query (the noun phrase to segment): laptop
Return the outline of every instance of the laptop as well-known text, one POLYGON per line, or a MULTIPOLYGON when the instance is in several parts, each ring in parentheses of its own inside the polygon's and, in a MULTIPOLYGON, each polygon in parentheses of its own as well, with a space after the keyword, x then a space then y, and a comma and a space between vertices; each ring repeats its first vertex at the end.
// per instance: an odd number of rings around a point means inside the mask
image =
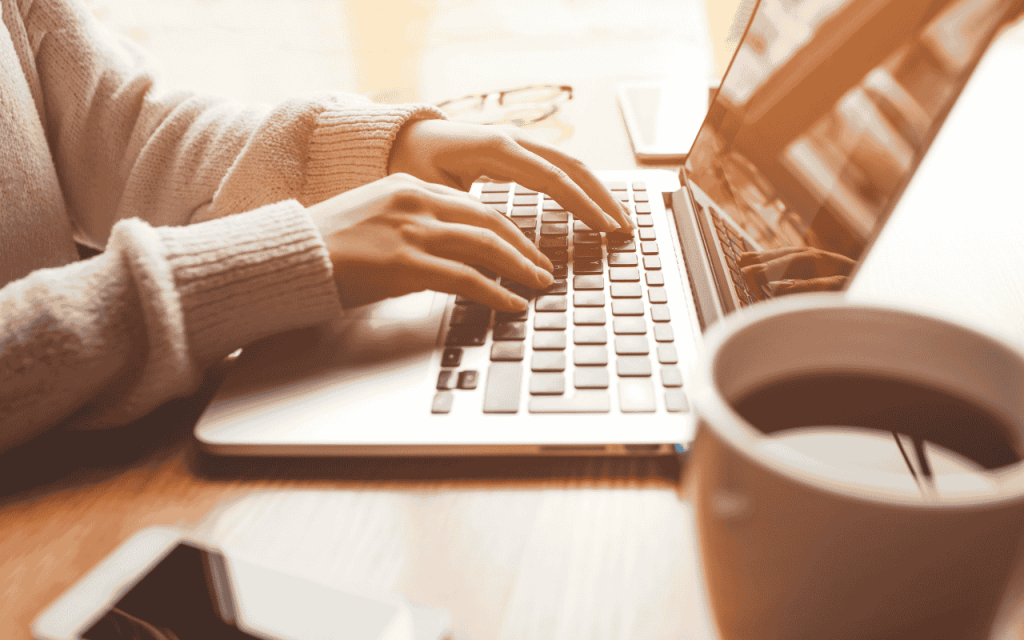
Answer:
POLYGON ((556 263, 556 283, 546 291, 531 291, 514 282, 500 282, 531 300, 524 314, 504 314, 452 295, 424 292, 356 309, 330 324, 279 335, 244 348, 194 432, 203 450, 220 455, 664 455, 692 441, 696 423, 687 398, 687 377, 705 330, 724 316, 777 295, 799 295, 800 290, 845 289, 883 227, 963 87, 1011 9, 1011 3, 989 0, 760 0, 681 171, 607 171, 599 175, 632 213, 639 229, 632 237, 596 234, 547 196, 508 183, 477 183, 470 192, 508 217, 556 263), (760 276, 740 271, 743 252, 788 254, 788 267, 760 276))

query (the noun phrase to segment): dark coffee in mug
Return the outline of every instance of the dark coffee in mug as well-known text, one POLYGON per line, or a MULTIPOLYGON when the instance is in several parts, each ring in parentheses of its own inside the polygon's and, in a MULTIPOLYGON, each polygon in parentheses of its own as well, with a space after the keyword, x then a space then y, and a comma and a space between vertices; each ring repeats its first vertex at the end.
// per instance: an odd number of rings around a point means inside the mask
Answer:
POLYGON ((925 442, 940 446, 988 470, 995 470, 1021 461, 1024 457, 1021 436, 1008 419, 966 397, 925 385, 889 377, 846 374, 831 374, 793 377, 768 383, 731 401, 735 410, 752 425, 767 435, 804 427, 857 427, 908 436, 918 446, 925 442))

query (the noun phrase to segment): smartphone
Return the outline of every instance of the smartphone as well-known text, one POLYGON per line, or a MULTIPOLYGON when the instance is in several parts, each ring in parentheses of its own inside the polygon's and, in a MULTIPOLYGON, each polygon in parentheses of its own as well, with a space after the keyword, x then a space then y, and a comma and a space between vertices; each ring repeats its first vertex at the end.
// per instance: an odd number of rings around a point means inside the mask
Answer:
POLYGON ((33 623, 32 632, 36 640, 293 640, 343 638, 347 640, 437 640, 446 636, 449 622, 445 611, 411 606, 401 598, 378 599, 345 592, 237 558, 228 558, 220 551, 189 540, 175 529, 149 528, 130 538, 44 611, 33 623))
POLYGON ((622 83, 617 86, 617 98, 626 128, 636 157, 643 161, 684 161, 691 147, 708 110, 708 83, 683 79, 673 80, 622 83))

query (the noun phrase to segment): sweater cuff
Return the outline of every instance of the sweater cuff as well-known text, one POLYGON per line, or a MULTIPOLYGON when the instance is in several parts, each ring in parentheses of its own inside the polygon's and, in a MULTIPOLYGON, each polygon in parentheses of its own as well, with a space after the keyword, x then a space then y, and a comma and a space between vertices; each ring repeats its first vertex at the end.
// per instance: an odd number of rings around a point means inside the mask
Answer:
POLYGON ((391 147, 401 127, 410 122, 425 119, 446 119, 445 113, 433 106, 422 104, 404 104, 400 105, 375 105, 373 110, 355 111, 351 109, 330 108, 318 115, 313 133, 309 141, 306 183, 301 200, 305 203, 316 203, 348 190, 386 177, 391 147))
POLYGON ((191 354, 201 366, 207 366, 239 347, 274 334, 327 321, 341 314, 342 310, 327 249, 320 234, 306 210, 292 199, 247 212, 186 227, 162 227, 155 229, 163 242, 179 296, 191 354))

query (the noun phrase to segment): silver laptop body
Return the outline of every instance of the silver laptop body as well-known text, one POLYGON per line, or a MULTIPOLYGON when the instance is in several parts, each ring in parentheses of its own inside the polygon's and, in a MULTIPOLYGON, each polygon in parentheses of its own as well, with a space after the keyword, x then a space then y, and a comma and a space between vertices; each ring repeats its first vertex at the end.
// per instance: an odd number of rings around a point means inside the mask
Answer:
POLYGON ((511 185, 476 184, 471 192, 511 217, 564 267, 564 291, 529 292, 533 300, 526 318, 504 317, 447 294, 423 292, 350 311, 332 324, 276 336, 245 348, 194 430, 204 451, 225 455, 661 455, 690 442, 696 426, 686 398, 686 379, 704 330, 725 315, 796 286, 845 287, 877 236, 964 85, 1012 6, 997 0, 802 0, 761 0, 756 9, 682 171, 612 171, 599 174, 633 211, 640 228, 633 239, 592 237, 551 199, 511 185), (742 252, 790 249, 851 266, 820 281, 804 271, 801 260, 771 283, 743 278, 736 261, 742 252))

